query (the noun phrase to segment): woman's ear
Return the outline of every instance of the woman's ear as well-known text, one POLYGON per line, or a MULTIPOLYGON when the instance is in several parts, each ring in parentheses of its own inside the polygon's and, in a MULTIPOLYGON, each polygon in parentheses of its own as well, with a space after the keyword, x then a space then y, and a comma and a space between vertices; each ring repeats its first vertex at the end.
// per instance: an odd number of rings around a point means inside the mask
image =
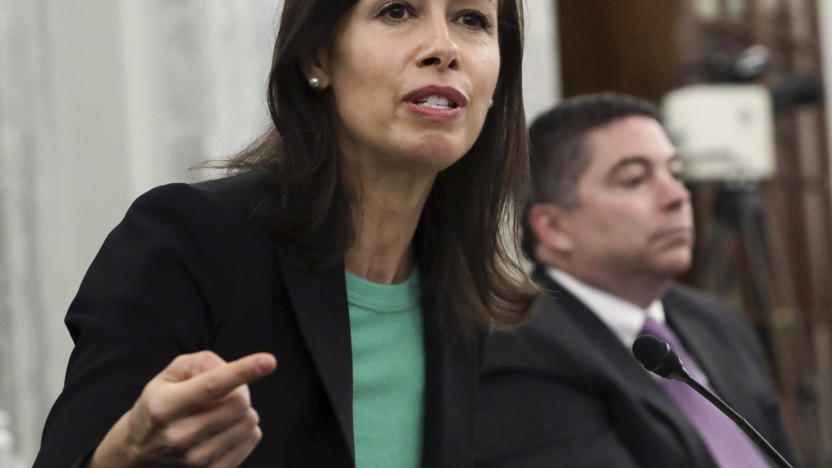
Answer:
POLYGON ((301 53, 299 58, 300 60, 301 71, 305 77, 310 87, 317 90, 322 90, 329 86, 331 82, 329 71, 329 58, 327 50, 323 45, 316 48, 307 50, 301 53))
POLYGON ((556 205, 551 203, 540 203, 533 205, 529 213, 529 223, 532 231, 537 239, 538 246, 545 248, 560 254, 568 254, 574 247, 574 240, 568 228, 568 212, 556 205))

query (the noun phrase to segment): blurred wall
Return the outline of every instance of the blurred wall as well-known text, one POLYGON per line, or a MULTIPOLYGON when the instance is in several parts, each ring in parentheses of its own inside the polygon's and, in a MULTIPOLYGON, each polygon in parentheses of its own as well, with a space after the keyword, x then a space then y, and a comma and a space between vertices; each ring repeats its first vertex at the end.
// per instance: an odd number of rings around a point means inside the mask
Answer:
MULTIPOLYGON (((827 113, 832 114, 832 79, 832 2, 825 0, 818 0, 818 12, 821 41, 821 61, 824 73, 825 109, 827 109, 827 113)), ((832 149, 832 115, 827 115, 826 124, 827 148, 832 149)), ((832 180, 832 173, 830 177, 832 180)))
MULTIPOLYGON (((118 222, 133 198, 156 184, 194 179, 189 166, 236 152, 264 130, 269 123, 263 95, 281 0, 86 0, 77 3, 58 0, 0 0, 0 408, 10 412, 17 450, 29 464, 34 459, 46 413, 60 390, 71 342, 61 321, 84 273, 109 230, 118 222)), ((530 118, 554 102, 559 92, 553 4, 546 0, 527 1, 527 50, 524 68, 527 112, 530 118)))
POLYGON ((526 24, 523 76, 524 96, 524 102, 527 118, 529 122, 540 113, 553 105, 561 95, 561 85, 559 52, 556 16, 557 0, 524 0, 526 24))

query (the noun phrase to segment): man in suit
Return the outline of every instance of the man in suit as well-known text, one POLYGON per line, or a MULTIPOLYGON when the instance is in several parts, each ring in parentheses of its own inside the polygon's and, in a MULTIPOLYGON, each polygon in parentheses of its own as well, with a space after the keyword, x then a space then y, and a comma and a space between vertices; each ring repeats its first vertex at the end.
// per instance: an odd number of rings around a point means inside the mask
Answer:
POLYGON ((683 384, 648 374, 629 352, 636 337, 646 332, 670 341, 683 358, 687 369, 748 419, 786 458, 793 459, 766 367, 764 353, 749 325, 710 296, 670 282, 691 265, 693 222, 689 193, 680 181, 681 162, 661 126, 655 106, 630 96, 607 93, 569 99, 537 119, 531 128, 533 185, 524 247, 536 263, 535 278, 544 290, 528 323, 515 332, 494 332, 488 339, 477 407, 475 446, 478 467, 758 467, 771 463, 736 426, 683 384))

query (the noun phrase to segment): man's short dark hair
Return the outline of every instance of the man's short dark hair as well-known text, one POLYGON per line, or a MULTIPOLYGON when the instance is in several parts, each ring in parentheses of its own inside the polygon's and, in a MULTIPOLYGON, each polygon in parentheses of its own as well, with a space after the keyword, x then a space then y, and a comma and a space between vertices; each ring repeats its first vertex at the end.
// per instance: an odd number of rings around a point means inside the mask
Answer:
POLYGON ((633 96, 614 93, 600 93, 583 95, 568 99, 536 118, 530 127, 532 182, 531 203, 550 202, 566 208, 577 203, 576 189, 578 181, 589 163, 588 156, 583 149, 586 134, 595 129, 606 125, 621 118, 637 115, 649 117, 659 121, 660 117, 658 108, 650 102, 633 96))
MULTIPOLYGON (((640 115, 661 121, 659 109, 651 102, 629 95, 608 92, 582 95, 565 100, 535 119, 530 127, 530 144, 531 186, 528 210, 532 205, 540 203, 552 203, 567 209, 578 204, 577 193, 578 182, 589 164, 589 155, 584 150, 586 135, 593 130, 625 117, 640 115)), ((534 241, 526 217, 523 247, 529 257, 533 258, 534 241)))

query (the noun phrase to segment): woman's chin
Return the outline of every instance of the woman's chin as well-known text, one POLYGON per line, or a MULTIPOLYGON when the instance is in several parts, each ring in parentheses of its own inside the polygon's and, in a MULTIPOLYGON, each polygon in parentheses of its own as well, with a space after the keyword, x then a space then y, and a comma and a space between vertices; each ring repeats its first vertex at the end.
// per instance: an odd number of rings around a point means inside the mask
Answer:
POLYGON ((455 153, 445 152, 426 152, 413 155, 413 162, 417 165, 433 172, 438 172, 448 168, 460 159, 461 155, 455 153))
POLYGON ((423 165, 429 167, 438 172, 452 165, 460 159, 465 153, 465 149, 458 144, 442 139, 435 139, 431 141, 423 141, 406 151, 410 160, 419 165, 423 165))

